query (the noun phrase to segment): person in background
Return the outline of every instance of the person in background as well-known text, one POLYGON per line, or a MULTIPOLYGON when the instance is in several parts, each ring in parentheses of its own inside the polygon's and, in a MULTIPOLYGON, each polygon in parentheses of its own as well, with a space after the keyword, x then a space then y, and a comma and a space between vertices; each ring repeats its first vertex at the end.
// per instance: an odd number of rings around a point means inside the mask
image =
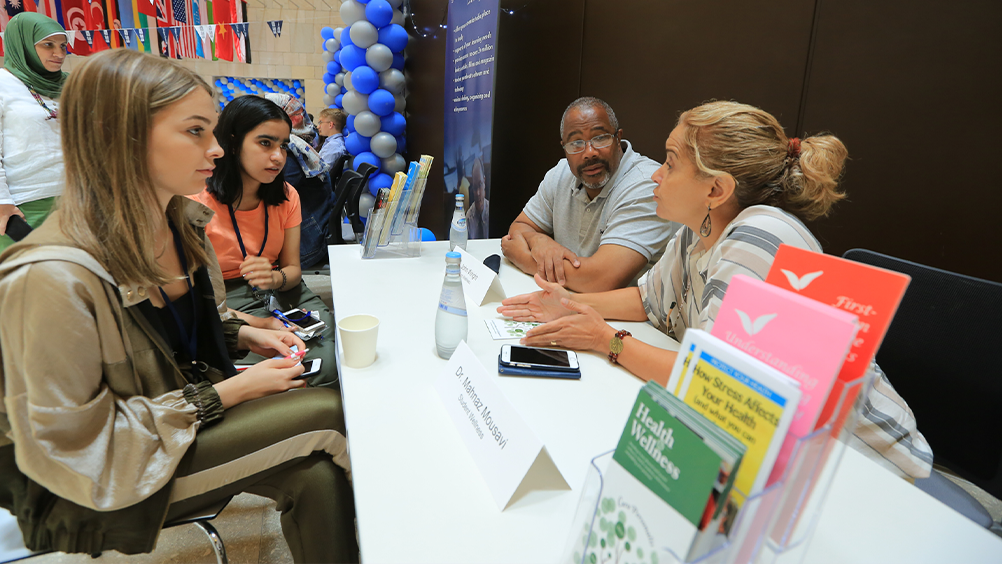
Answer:
POLYGON ((293 186, 299 195, 302 220, 300 228, 300 264, 307 267, 323 264, 327 259, 327 238, 334 200, 333 188, 329 172, 332 163, 325 163, 315 148, 318 136, 301 102, 290 95, 273 93, 263 96, 285 110, 293 125, 293 131, 289 138, 288 155, 283 172, 285 182, 293 186))
MULTIPOLYGON (((801 139, 788 139, 775 117, 755 107, 731 102, 711 102, 683 113, 666 142, 666 161, 653 175, 658 216, 685 226, 672 238, 663 257, 635 286, 608 292, 572 294, 558 284, 535 277, 542 291, 506 299, 497 311, 517 320, 546 322, 528 332, 522 344, 597 351, 644 380, 666 384, 678 353, 642 343, 608 325, 604 320, 647 321, 680 342, 690 326, 710 332, 730 279, 738 273, 764 281, 781 243, 821 253, 821 246, 802 221, 824 217, 844 195, 837 186, 848 153, 842 142, 830 134, 801 139)), ((880 371, 854 433, 868 446, 860 451, 902 475, 915 479, 929 476, 933 455, 905 401, 894 390, 880 371), (893 436, 873 431, 889 427, 901 432, 893 436)))
POLYGON ((489 202, 486 197, 486 182, 482 157, 475 158, 471 175, 470 186, 471 195, 466 214, 468 235, 469 239, 480 239, 489 238, 489 202))
POLYGON ((291 333, 254 329, 234 317, 218 315, 224 296, 213 291, 219 268, 204 229, 212 211, 185 197, 200 192, 222 150, 211 133, 217 117, 211 89, 199 76, 172 61, 126 49, 113 49, 88 57, 67 81, 62 110, 66 187, 58 208, 41 227, 0 255, 0 391, 0 505, 15 515, 29 549, 97 554, 112 549, 129 555, 154 549, 162 524, 244 491, 276 499, 284 534, 295 562, 345 562, 358 560, 345 430, 339 395, 328 389, 304 389, 296 359, 266 360, 238 374, 230 359, 240 348, 283 357, 304 343, 291 333))
POLYGON ((321 136, 326 137, 320 149, 321 158, 329 167, 334 165, 340 157, 346 153, 343 132, 346 122, 346 116, 342 110, 330 108, 326 108, 320 112, 317 126, 321 136))
POLYGON ((12 215, 19 215, 32 227, 37 227, 48 217, 56 198, 62 192, 63 157, 60 142, 59 100, 67 73, 60 71, 68 52, 66 32, 58 22, 39 13, 23 12, 10 19, 4 34, 4 68, 0 73, 0 252, 14 241, 5 233, 8 221, 12 215))
POLYGON ((665 244, 678 226, 657 217, 651 194, 654 185, 649 176, 658 168, 656 162, 634 152, 630 143, 622 138, 622 132, 611 106, 596 98, 584 97, 576 100, 565 110, 560 123, 561 144, 567 156, 546 174, 538 189, 502 239, 502 250, 506 257, 526 273, 538 273, 545 279, 576 291, 603 291, 623 287, 650 268, 664 252, 665 244))
MULTIPOLYGON (((301 217, 299 194, 283 178, 291 131, 291 119, 282 109, 267 99, 255 96, 244 96, 231 101, 221 113, 214 133, 225 153, 214 162, 216 167, 202 192, 193 197, 216 213, 205 229, 217 254, 224 279, 227 305, 239 316, 253 326, 274 328, 273 312, 277 309, 281 313, 295 308, 318 312, 320 319, 327 324, 327 333, 309 340, 306 361, 318 358, 322 360, 320 373, 308 378, 311 385, 338 388, 333 318, 328 307, 303 283, 300 262, 300 231, 301 217)), ((261 359, 251 354, 246 362, 254 362, 261 359)), ((311 322, 304 319, 301 326, 311 322)))

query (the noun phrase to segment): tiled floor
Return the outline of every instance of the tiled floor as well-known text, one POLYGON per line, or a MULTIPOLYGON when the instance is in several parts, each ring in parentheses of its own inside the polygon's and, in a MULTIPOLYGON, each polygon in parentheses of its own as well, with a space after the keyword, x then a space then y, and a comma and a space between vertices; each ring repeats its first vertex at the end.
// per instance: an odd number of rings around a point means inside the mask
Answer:
MULTIPOLYGON (((276 564, 293 563, 292 557, 281 531, 279 515, 272 500, 249 494, 242 494, 235 497, 219 516, 212 521, 224 543, 230 564, 276 564)), ((92 559, 89 555, 53 553, 28 560, 32 564, 94 564, 127 562, 131 564, 214 564, 216 559, 208 538, 197 525, 185 525, 165 530, 161 533, 156 550, 149 554, 128 556, 112 551, 105 552, 99 559, 92 559)))

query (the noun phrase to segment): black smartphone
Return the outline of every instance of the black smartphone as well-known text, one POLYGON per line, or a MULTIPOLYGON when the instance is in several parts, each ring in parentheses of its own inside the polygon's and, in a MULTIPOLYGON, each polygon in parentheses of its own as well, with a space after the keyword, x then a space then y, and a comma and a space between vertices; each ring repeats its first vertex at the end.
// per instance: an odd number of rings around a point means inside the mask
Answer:
POLYGON ((502 345, 500 360, 502 365, 531 369, 565 371, 579 371, 577 355, 572 351, 557 349, 534 348, 517 345, 507 345, 502 345))
POLYGON ((31 226, 19 215, 13 214, 8 220, 5 234, 15 241, 20 241, 26 237, 32 230, 31 226))

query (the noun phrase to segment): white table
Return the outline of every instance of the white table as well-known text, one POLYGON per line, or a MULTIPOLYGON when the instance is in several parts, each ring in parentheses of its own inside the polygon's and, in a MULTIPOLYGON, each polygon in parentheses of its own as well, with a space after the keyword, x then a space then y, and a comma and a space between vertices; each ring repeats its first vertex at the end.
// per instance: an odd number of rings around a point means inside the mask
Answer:
MULTIPOLYGON (((444 271, 447 242, 424 243, 421 258, 361 260, 358 245, 330 247, 331 278, 336 319, 363 312, 381 318, 376 361, 365 369, 340 368, 350 448, 361 551, 364 562, 556 562, 563 548, 591 457, 614 447, 642 383, 623 369, 611 365, 603 355, 581 353, 581 381, 496 377, 500 388, 546 446, 573 491, 533 492, 500 512, 432 386, 446 364, 435 352, 434 321, 444 271)), ((809 562, 1002 562, 1002 541, 848 448, 812 542, 806 549, 809 562)), ((493 373, 502 342, 491 339, 482 320, 499 317, 496 303, 480 307, 469 305, 469 343, 486 368, 493 373)), ((533 280, 503 261, 500 278, 508 296, 536 289, 533 280)), ((677 344, 645 323, 612 323, 651 344, 677 350, 677 344)), ((481 259, 500 250, 498 240, 469 241, 468 252, 481 259)))

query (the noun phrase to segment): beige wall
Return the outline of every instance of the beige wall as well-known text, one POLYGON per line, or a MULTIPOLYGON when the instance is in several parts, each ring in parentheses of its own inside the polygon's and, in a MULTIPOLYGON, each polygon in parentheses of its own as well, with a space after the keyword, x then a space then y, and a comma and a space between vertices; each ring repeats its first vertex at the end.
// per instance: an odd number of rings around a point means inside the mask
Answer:
MULTIPOLYGON (((335 28, 344 25, 338 11, 342 0, 247 0, 247 6, 252 64, 194 59, 181 59, 181 64, 197 72, 211 84, 213 76, 295 79, 304 80, 306 109, 315 115, 323 108, 324 85, 322 79, 325 69, 322 58, 321 27, 328 26, 335 28), (271 20, 284 20, 281 37, 275 38, 265 22, 271 20)), ((70 56, 63 70, 70 71, 81 62, 81 58, 70 56)))

